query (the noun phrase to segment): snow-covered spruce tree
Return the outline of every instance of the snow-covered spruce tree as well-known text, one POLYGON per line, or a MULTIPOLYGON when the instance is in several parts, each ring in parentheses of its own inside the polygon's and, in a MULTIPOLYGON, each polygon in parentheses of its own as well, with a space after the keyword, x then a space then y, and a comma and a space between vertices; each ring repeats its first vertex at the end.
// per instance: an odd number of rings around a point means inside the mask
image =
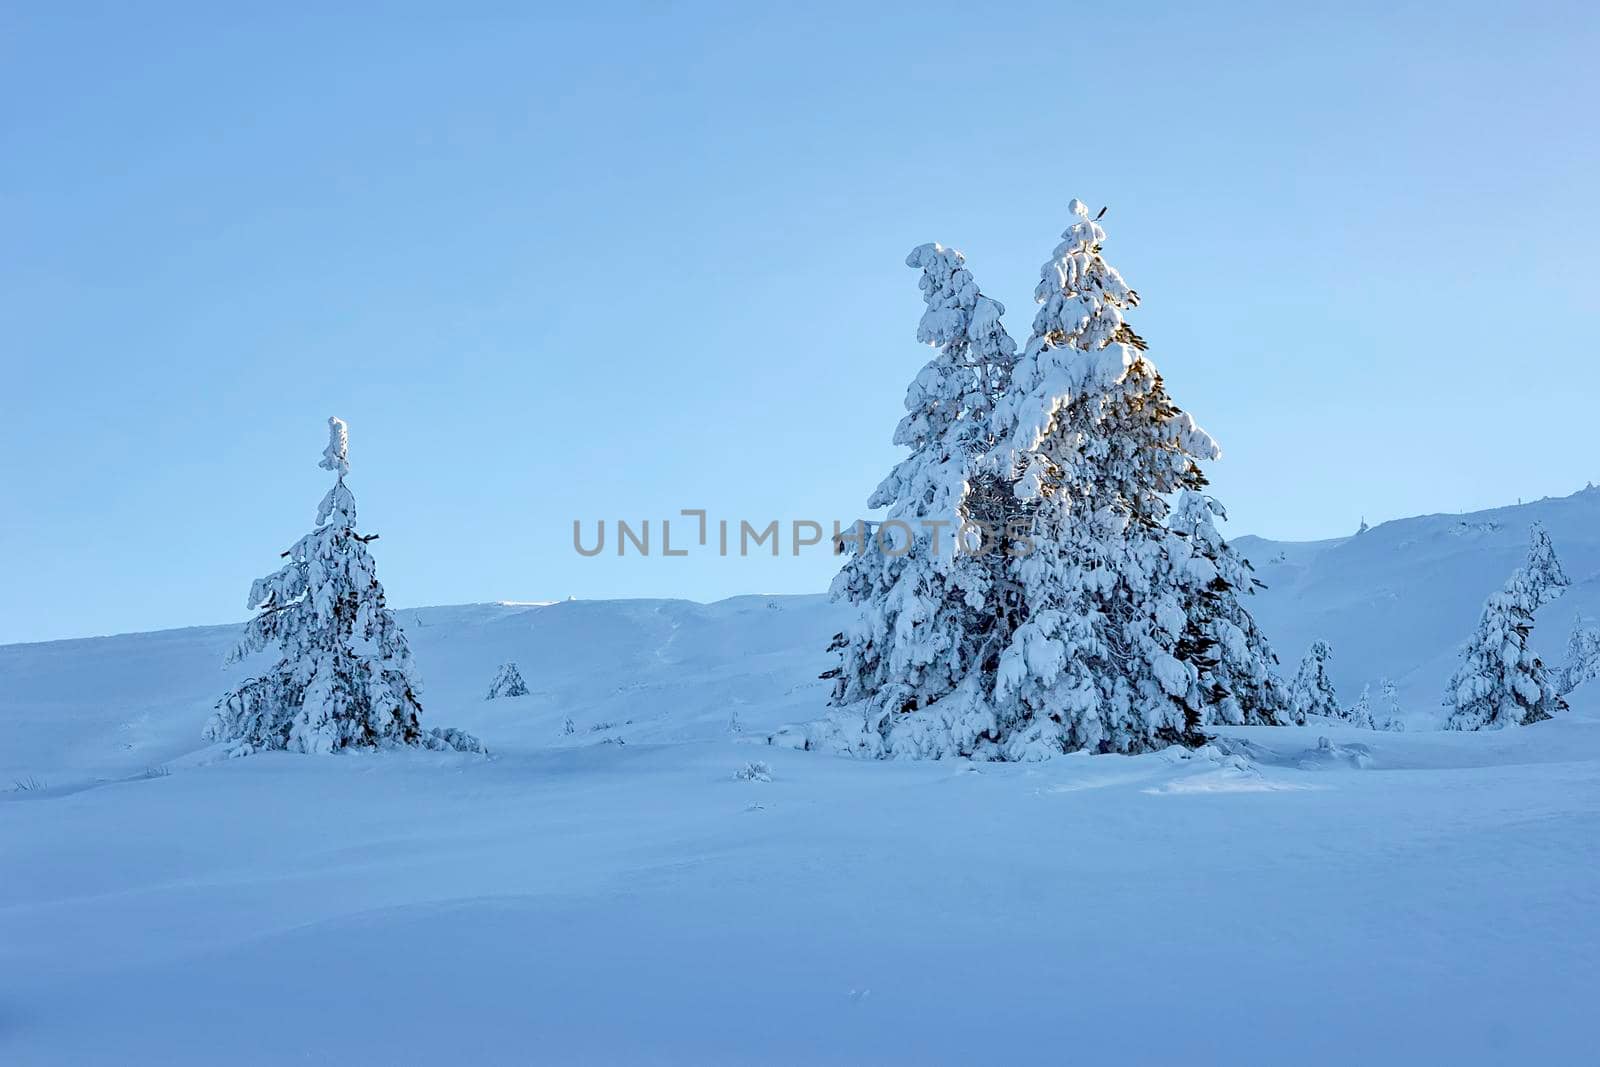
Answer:
POLYGON ((283 553, 289 562, 252 585, 248 607, 256 612, 230 662, 276 645, 280 657, 264 674, 247 680, 220 700, 205 730, 206 739, 228 743, 234 756, 275 749, 321 754, 347 748, 404 745, 482 752, 478 740, 458 730, 423 730, 408 642, 385 601, 367 545, 377 536, 358 533, 354 500, 344 480, 349 468, 347 426, 341 419, 329 418, 329 442, 319 466, 335 474, 335 481, 317 509, 316 528, 283 553))
POLYGON ((1392 680, 1385 678, 1381 681, 1382 711, 1374 715, 1374 729, 1393 732, 1403 732, 1405 728, 1403 712, 1398 703, 1397 687, 1392 680))
POLYGON ((527 695, 529 691, 515 663, 507 662, 499 667, 486 697, 487 701, 503 697, 518 697, 527 695))
POLYGON ((1033 333, 1014 371, 1011 387, 996 409, 997 463, 1016 478, 1016 492, 1032 522, 1032 550, 1015 561, 1012 569, 1022 603, 1021 621, 1001 654, 994 690, 1000 757, 1037 760, 1064 751, 1133 752, 1200 740, 1212 693, 1201 685, 1201 668, 1214 667, 1202 609, 1192 605, 1194 549, 1166 525, 1169 495, 1206 485, 1198 462, 1219 456, 1217 444, 1172 402, 1140 339, 1123 320, 1122 311, 1138 305, 1137 295, 1101 255, 1105 232, 1076 199, 1063 241, 1041 271, 1033 333))
POLYGON ((1342 718, 1347 724, 1361 729, 1374 729, 1374 721, 1370 704, 1370 685, 1364 685, 1356 703, 1342 713, 1342 718))
POLYGON ((1551 717, 1565 706, 1548 671, 1527 645, 1535 611, 1549 591, 1548 578, 1531 576, 1528 570, 1519 567, 1502 590, 1488 597, 1474 635, 1461 650, 1462 661, 1447 687, 1443 701, 1447 711, 1445 729, 1472 730, 1531 724, 1551 717))
POLYGON ((1184 491, 1168 523, 1171 531, 1186 541, 1190 555, 1185 568, 1189 622, 1186 650, 1199 671, 1207 725, 1282 725, 1290 719, 1288 691, 1275 669, 1278 661, 1267 640, 1239 598, 1262 587, 1249 561, 1238 555, 1215 528, 1212 517, 1227 518, 1221 504, 1205 493, 1184 491))
POLYGON ((1558 674, 1559 680, 1558 691, 1563 697, 1585 683, 1600 675, 1600 629, 1588 624, 1580 613, 1575 617, 1573 629, 1569 637, 1564 662, 1558 674))
POLYGON ((1306 725, 1307 716, 1337 719, 1342 717, 1339 704, 1327 672, 1327 662, 1331 657, 1331 649, 1326 641, 1315 640, 1302 659, 1290 688, 1289 701, 1289 720, 1298 725, 1306 725))
POLYGON ((839 746, 862 755, 932 757, 970 752, 977 738, 992 731, 992 719, 978 686, 961 684, 980 658, 995 616, 991 563, 980 555, 955 550, 969 490, 978 481, 975 463, 990 448, 990 414, 994 400, 1006 388, 1016 348, 1000 321, 1005 308, 981 294, 959 252, 932 243, 913 249, 905 262, 921 272, 920 286, 926 307, 916 337, 937 350, 909 387, 894 442, 911 450, 869 498, 868 507, 889 509, 876 531, 858 523, 859 543, 831 586, 832 597, 858 607, 860 615, 829 647, 840 654, 840 664, 823 676, 834 678, 832 727, 839 746))

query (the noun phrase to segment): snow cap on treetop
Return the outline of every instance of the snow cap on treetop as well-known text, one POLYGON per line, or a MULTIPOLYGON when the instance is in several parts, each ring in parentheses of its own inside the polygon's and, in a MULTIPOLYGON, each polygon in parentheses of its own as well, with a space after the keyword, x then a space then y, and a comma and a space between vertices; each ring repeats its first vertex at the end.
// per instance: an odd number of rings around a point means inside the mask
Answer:
POLYGON ((1069 213, 1073 216, 1073 221, 1061 235, 1067 247, 1058 251, 1058 255, 1082 246, 1093 246, 1102 243, 1107 235, 1098 222, 1090 218, 1087 206, 1075 197, 1068 206, 1069 213))
POLYGON ((975 281, 964 266, 964 256, 960 251, 934 243, 916 246, 906 257, 907 266, 923 271, 919 284, 927 308, 919 323, 917 335, 919 341, 931 345, 941 345, 964 336, 968 328, 970 310, 979 298, 975 281))
POLYGON ((323 469, 336 472, 341 477, 348 473, 348 434, 346 421, 330 415, 328 420, 329 428, 329 441, 319 465, 323 469))

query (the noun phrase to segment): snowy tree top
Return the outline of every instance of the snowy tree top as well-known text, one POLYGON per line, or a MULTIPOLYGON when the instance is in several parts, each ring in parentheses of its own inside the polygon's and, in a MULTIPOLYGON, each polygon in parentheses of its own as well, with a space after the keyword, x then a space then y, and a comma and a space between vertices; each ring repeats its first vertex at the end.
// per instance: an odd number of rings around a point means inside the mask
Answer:
POLYGON ((1087 206, 1080 200, 1073 198, 1068 205, 1068 211, 1073 220, 1062 234, 1064 245, 1057 250, 1057 257, 1082 248, 1094 248, 1105 240, 1106 234, 1097 221, 1090 218, 1087 206))
POLYGON ((353 496, 344 482, 344 476, 349 472, 348 458, 348 428, 344 420, 331 416, 328 421, 329 427, 329 440, 319 465, 323 469, 336 472, 337 480, 324 497, 318 508, 316 522, 319 527, 333 518, 342 526, 353 528, 356 524, 356 510, 353 496))
POLYGON ((917 339, 925 344, 940 345, 964 336, 968 325, 968 311, 976 302, 978 295, 977 286, 970 272, 965 269, 963 253, 934 243, 916 246, 906 257, 907 266, 923 271, 919 283, 927 308, 919 322, 917 339))
POLYGON ((328 420, 329 430, 329 440, 319 465, 323 469, 336 472, 341 478, 348 473, 348 430, 347 423, 338 417, 330 416, 328 420))
POLYGON ((1530 529, 1530 546, 1527 564, 1525 568, 1538 607, 1558 598, 1572 584, 1556 554, 1547 531, 1541 522, 1535 520, 1530 529))
MULTIPOLYGON (((1107 234, 1082 201, 1074 199, 1068 207, 1072 218, 1050 260, 1042 265, 1034 297, 1039 305, 1031 336, 1014 370, 1010 393, 997 405, 994 430, 1003 443, 1002 466, 1025 470, 1027 453, 1038 450, 1067 406, 1110 393, 1148 391, 1157 372, 1143 355, 1144 341, 1125 324, 1122 311, 1139 306, 1139 296, 1105 260, 1100 249, 1107 234)), ((1219 458, 1220 446, 1186 413, 1175 409, 1164 421, 1164 434, 1177 449, 1198 461, 1219 458)), ((1033 482, 1027 477, 1018 484, 1021 495, 1033 495, 1033 482)))

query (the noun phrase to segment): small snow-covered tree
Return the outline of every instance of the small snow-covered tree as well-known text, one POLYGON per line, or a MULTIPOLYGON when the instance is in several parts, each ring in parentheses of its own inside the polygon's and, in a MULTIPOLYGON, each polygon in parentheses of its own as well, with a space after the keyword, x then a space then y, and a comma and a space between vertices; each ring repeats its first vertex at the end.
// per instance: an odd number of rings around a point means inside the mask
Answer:
POLYGON ((527 695, 529 691, 515 663, 507 662, 500 665, 485 699, 491 700, 503 697, 518 697, 527 695))
POLYGON ((1016 479, 1016 493, 1032 523, 1032 549, 1012 566, 1022 618, 1000 656, 994 689, 1000 753, 1006 759, 1039 759, 1062 751, 1135 752, 1198 739, 1207 711, 1199 673, 1207 654, 1195 641, 1189 601, 1191 549, 1166 526, 1169 495, 1206 484, 1198 462, 1220 455, 1215 442, 1172 402, 1141 338, 1123 320, 1123 310, 1137 306, 1139 297, 1101 255, 1105 232, 1080 201, 1071 202, 1071 223, 1041 274, 1033 333, 1013 372, 1011 387, 996 408, 997 462, 1016 479))
POLYGON ((1403 712, 1398 703, 1397 686, 1392 680, 1384 678, 1380 686, 1382 705, 1381 712, 1374 715, 1374 729, 1393 732, 1403 732, 1405 728, 1403 712))
POLYGON ((1370 703, 1370 685, 1364 685, 1356 703, 1344 711, 1341 716, 1346 723, 1357 728, 1374 729, 1374 721, 1370 703))
POLYGON ((1532 653, 1528 643, 1535 611, 1549 591, 1548 578, 1531 575, 1527 569, 1518 568, 1504 588, 1487 599, 1475 633, 1461 651, 1462 661, 1447 687, 1443 702, 1447 710, 1446 729, 1473 730, 1530 724, 1550 718, 1565 706, 1541 660, 1532 653))
POLYGON ((1332 654, 1328 642, 1316 639, 1303 657, 1290 688, 1289 700, 1290 720, 1297 725, 1306 725, 1307 716, 1337 719, 1342 717, 1335 691, 1327 673, 1327 663, 1332 654))
POLYGON ((961 684, 979 658, 993 622, 993 575, 981 556, 956 549, 969 487, 977 479, 976 462, 990 448, 990 409, 1008 380, 1016 348, 1000 321, 1004 308, 980 292, 958 251, 929 243, 913 250, 905 262, 922 273, 919 283, 926 306, 916 336, 937 350, 909 387, 894 442, 911 450, 869 498, 869 508, 888 507, 886 518, 875 530, 858 523, 853 553, 832 584, 831 595, 860 609, 858 618, 835 638, 830 650, 840 653, 840 665, 823 675, 832 679, 835 735, 844 747, 859 754, 934 757, 968 752, 993 725, 986 706, 961 684))
POLYGON ((1586 622, 1580 613, 1575 617, 1574 625, 1568 640, 1564 662, 1558 673, 1558 691, 1563 696, 1596 677, 1600 675, 1600 629, 1586 622))
POLYGON ((344 481, 349 469, 347 426, 341 419, 329 418, 329 442, 319 465, 336 476, 318 509, 315 528, 282 554, 289 562, 252 585, 248 607, 257 612, 230 660, 238 660, 275 645, 280 658, 260 676, 249 679, 219 701, 204 733, 208 740, 227 742, 235 755, 278 749, 321 754, 347 748, 402 745, 482 751, 479 741, 457 730, 424 730, 408 642, 384 598, 367 545, 378 535, 362 535, 357 529, 355 501, 344 481))
POLYGON ((1262 586, 1249 561, 1238 555, 1215 528, 1212 517, 1227 518, 1221 504, 1205 493, 1184 491, 1169 521, 1170 530, 1184 540, 1190 553, 1185 566, 1189 620, 1186 654, 1197 665, 1207 724, 1281 725, 1290 717, 1288 690, 1276 673, 1277 657, 1240 598, 1262 586))

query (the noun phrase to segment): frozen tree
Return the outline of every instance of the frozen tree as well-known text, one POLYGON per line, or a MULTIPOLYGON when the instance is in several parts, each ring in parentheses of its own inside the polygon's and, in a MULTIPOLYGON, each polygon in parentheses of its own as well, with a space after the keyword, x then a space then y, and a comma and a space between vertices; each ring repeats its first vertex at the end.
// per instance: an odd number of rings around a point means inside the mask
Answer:
POLYGON ((529 691, 515 663, 509 662, 500 665, 485 699, 491 700, 503 697, 518 697, 527 695, 529 691))
POLYGON ((1551 596, 1550 576, 1519 567, 1503 589, 1487 599, 1475 633, 1461 651, 1462 661, 1446 689, 1443 702, 1447 710, 1446 729, 1473 730, 1530 724, 1550 717, 1565 706, 1548 671, 1527 645, 1535 611, 1544 597, 1551 596))
POLYGON ((1183 492, 1169 521, 1169 528, 1186 543, 1189 554, 1184 571, 1189 618, 1185 656, 1196 664, 1208 724, 1280 725, 1290 720, 1288 691, 1275 669, 1278 661, 1266 638, 1239 599, 1262 586, 1249 561, 1238 555, 1215 528, 1212 517, 1227 518, 1218 501, 1201 492, 1183 492))
POLYGON ((1381 718, 1374 714, 1374 729, 1401 733, 1405 729, 1403 712, 1398 703, 1397 687, 1393 681, 1386 678, 1381 681, 1380 689, 1382 700, 1381 718))
POLYGON ((1374 729, 1374 720, 1370 705, 1370 685, 1364 685, 1356 703, 1344 711, 1341 716, 1346 723, 1357 728, 1374 729))
POLYGON ((831 586, 832 597, 858 607, 860 616, 833 641, 841 663, 823 676, 834 679, 832 720, 842 747, 866 755, 938 756, 971 750, 976 738, 992 730, 991 717, 976 688, 961 684, 981 655, 993 621, 994 576, 985 557, 957 550, 970 485, 978 482, 977 462, 991 445, 991 406, 1008 381, 1016 347, 1000 322, 1004 307, 981 294, 959 252, 931 243, 912 250, 906 264, 918 271, 925 308, 916 336, 936 351, 910 385, 894 442, 911 450, 868 499, 869 508, 888 507, 884 521, 874 529, 858 523, 853 553, 831 586))
POLYGON ((1536 521, 1531 526, 1529 555, 1524 568, 1536 608, 1556 600, 1571 584, 1555 552, 1549 536, 1542 523, 1536 521))
POLYGON ((1327 673, 1327 663, 1331 656, 1331 649, 1326 641, 1315 640, 1303 658, 1290 688, 1289 701, 1290 721, 1298 725, 1306 725, 1307 715, 1335 719, 1343 717, 1332 684, 1327 673))
POLYGON ((247 680, 219 701, 205 731, 206 739, 228 743, 235 755, 278 749, 321 754, 351 747, 417 746, 482 751, 481 743, 457 730, 424 730, 409 647, 377 580, 368 544, 378 536, 358 533, 354 498, 344 481, 349 469, 347 427, 341 419, 329 418, 329 442, 319 465, 336 477, 317 510, 315 528, 282 554, 289 562, 252 585, 247 607, 256 612, 231 660, 238 660, 275 645, 279 658, 263 674, 247 680))
POLYGON ((1558 674, 1559 682, 1558 690, 1563 697, 1585 683, 1600 675, 1600 629, 1588 624, 1580 613, 1575 617, 1573 629, 1569 637, 1564 663, 1558 674))
POLYGON ((1204 610, 1191 611, 1194 550, 1166 524, 1170 494, 1204 487, 1199 461, 1219 456, 1217 444, 1172 402, 1141 338, 1124 322, 1123 311, 1138 305, 1138 296, 1101 255, 1105 232, 1076 199, 1062 242, 1041 271, 1033 332, 997 410, 995 461, 1015 479, 1016 493, 1032 523, 1031 550, 1012 565, 1023 621, 1009 634, 995 677, 996 756, 1009 759, 1039 759, 1064 751, 1134 752, 1197 739, 1209 711, 1200 669, 1213 665, 1195 634, 1206 625, 1204 610))
POLYGON ((835 639, 842 663, 833 671, 836 733, 851 751, 872 755, 1033 760, 1068 751, 1133 752, 1200 740, 1208 723, 1280 721, 1286 701, 1270 649, 1240 600, 1255 586, 1248 567, 1214 530, 1220 504, 1197 493, 1206 483, 1199 463, 1219 456, 1217 444, 1172 402, 1142 340, 1122 319, 1139 298, 1100 254, 1105 232, 1080 201, 1071 202, 1071 224, 1041 274, 1032 336, 1019 360, 999 321, 1001 307, 981 296, 957 254, 930 244, 912 252, 927 306, 918 336, 939 351, 913 384, 896 440, 912 450, 869 502, 890 509, 879 536, 862 545, 834 583, 833 594, 862 608, 860 621, 835 639), (928 519, 987 530, 993 552, 968 554, 921 540, 928 519), (1173 496, 1192 490, 1176 519, 1169 516, 1173 496), (890 527, 904 544, 883 548, 890 527))

